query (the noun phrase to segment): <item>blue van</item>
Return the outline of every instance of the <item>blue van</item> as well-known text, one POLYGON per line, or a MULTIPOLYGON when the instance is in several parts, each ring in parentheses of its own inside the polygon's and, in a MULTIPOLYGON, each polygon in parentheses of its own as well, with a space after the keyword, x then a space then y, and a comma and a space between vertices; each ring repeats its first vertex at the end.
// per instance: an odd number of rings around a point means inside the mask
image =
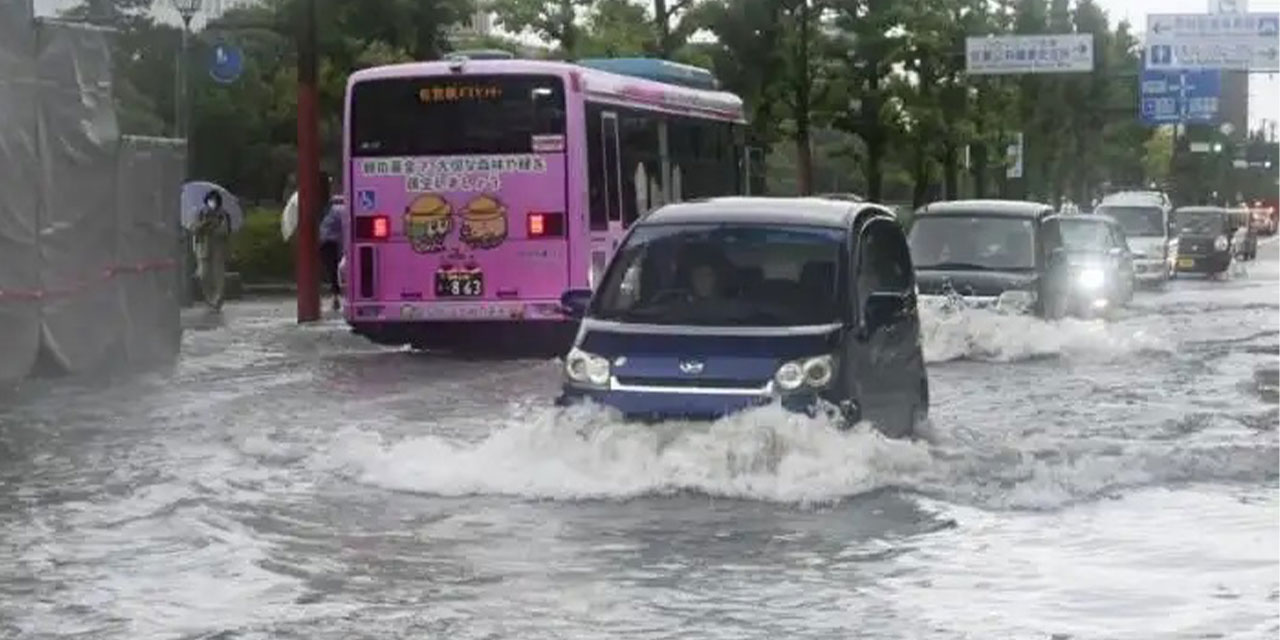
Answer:
POLYGON ((847 426, 866 418, 891 437, 909 437, 927 416, 930 392, 922 352, 913 268, 903 232, 890 210, 872 203, 812 198, 791 199, 730 197, 672 204, 651 212, 632 226, 595 290, 570 290, 561 297, 566 313, 582 319, 574 344, 564 360, 562 406, 589 399, 636 419, 711 418, 776 401, 790 410, 835 415, 847 426))

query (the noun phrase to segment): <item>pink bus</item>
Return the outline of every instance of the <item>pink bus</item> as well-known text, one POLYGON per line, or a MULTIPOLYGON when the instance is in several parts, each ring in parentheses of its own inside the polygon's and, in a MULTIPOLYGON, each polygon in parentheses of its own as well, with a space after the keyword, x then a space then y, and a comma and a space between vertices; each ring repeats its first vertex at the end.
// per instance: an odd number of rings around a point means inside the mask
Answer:
POLYGON ((459 59, 387 66, 357 71, 348 81, 344 138, 345 186, 350 218, 345 278, 345 317, 355 332, 381 344, 409 344, 417 348, 540 347, 551 353, 567 346, 577 325, 562 314, 559 300, 564 290, 593 287, 630 223, 665 202, 743 193, 743 107, 739 97, 713 89, 707 71, 657 60, 548 61, 459 59))

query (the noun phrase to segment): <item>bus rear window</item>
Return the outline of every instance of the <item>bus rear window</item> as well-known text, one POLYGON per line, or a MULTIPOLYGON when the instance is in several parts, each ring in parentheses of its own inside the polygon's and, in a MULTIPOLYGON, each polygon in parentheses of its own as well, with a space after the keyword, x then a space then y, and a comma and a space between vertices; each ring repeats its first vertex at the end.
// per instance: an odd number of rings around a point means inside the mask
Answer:
MULTIPOLYGON (((457 75, 383 79, 360 82, 353 87, 351 122, 351 154, 358 157, 483 154, 488 153, 529 153, 535 151, 536 136, 563 136, 565 129, 565 101, 563 83, 559 77, 536 75, 457 75)), ((563 151, 563 142, 542 138, 536 151, 563 151)))

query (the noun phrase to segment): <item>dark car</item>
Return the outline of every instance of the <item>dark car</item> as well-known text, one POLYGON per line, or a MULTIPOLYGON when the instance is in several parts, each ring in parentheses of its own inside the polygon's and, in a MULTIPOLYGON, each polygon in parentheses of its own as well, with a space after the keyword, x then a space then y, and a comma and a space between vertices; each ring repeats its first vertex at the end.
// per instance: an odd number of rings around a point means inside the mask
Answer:
POLYGON ((1235 221, 1236 216, 1226 209, 1208 206, 1194 206, 1175 209, 1173 220, 1178 236, 1178 245, 1176 265, 1176 273, 1197 273, 1214 275, 1224 273, 1230 268, 1233 258, 1233 240, 1236 228, 1235 221))
POLYGON ((580 290, 566 292, 562 300, 568 314, 584 318, 572 348, 565 359, 561 405, 588 400, 614 408, 629 417, 644 419, 688 418, 709 419, 775 401, 787 409, 814 414, 822 411, 850 424, 865 418, 890 437, 910 436, 928 413, 929 391, 921 345, 912 264, 903 234, 892 214, 881 205, 824 199, 724 198, 667 205, 643 217, 628 233, 595 292, 580 290))
POLYGON ((1067 315, 1092 316, 1106 313, 1130 301, 1135 287, 1134 257, 1129 249, 1123 228, 1116 220, 1104 215, 1051 216, 1041 221, 1047 266, 1042 289, 1044 313, 1047 317, 1057 318, 1067 315))
POLYGON ((1044 249, 1042 222, 1055 214, 1051 206, 1042 203, 998 200, 963 200, 929 204, 917 211, 909 236, 910 251, 921 296, 936 299, 959 299, 969 306, 990 307, 1036 313, 1042 312, 1042 300, 1048 261, 1044 249))

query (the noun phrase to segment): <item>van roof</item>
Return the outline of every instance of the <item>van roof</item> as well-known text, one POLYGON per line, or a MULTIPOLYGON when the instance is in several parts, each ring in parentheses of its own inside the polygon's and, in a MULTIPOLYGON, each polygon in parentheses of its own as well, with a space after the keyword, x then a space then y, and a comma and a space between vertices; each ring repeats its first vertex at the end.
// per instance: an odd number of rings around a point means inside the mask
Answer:
POLYGON ((1105 214, 1091 213, 1082 213, 1080 214, 1055 214, 1044 218, 1044 222, 1065 220, 1072 221, 1080 220, 1102 224, 1115 227, 1120 225, 1117 220, 1105 214))
POLYGON ((1167 198, 1162 192, 1154 191, 1124 191, 1110 194, 1102 198, 1098 206, 1116 205, 1118 206, 1131 205, 1164 206, 1167 202, 1167 198))
POLYGON ((649 213, 639 223, 648 224, 711 223, 790 224, 847 228, 860 213, 869 208, 886 215, 894 215, 889 210, 874 204, 812 197, 805 198, 749 197, 720 197, 669 204, 649 213))
POLYGON ((937 202, 927 205, 919 210, 917 214, 921 216, 944 215, 971 215, 977 213, 999 216, 1035 218, 1052 213, 1052 208, 1047 204, 1029 201, 1005 200, 986 200, 974 199, 937 202))

